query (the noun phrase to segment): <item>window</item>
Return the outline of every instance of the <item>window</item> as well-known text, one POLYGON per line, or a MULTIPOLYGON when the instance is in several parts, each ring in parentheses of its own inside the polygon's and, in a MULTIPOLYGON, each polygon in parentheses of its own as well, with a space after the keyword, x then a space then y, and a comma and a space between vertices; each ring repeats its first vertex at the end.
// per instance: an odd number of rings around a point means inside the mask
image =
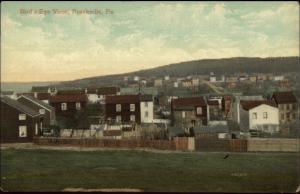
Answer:
POLYGON ((257 119, 257 113, 252 113, 252 119, 257 119))
POLYGON ((296 104, 293 104, 292 107, 293 110, 296 110, 297 108, 296 104))
POLYGON ((292 110, 293 110, 293 104, 289 104, 289 109, 292 110))
POLYGON ((284 109, 284 105, 283 104, 279 104, 279 108, 282 109, 284 109))
POLYGON ((81 108, 81 103, 80 102, 76 102, 76 110, 80 110, 81 108))
POLYGON ((293 113, 292 116, 293 119, 296 119, 296 113, 293 113))
POLYGON ((185 116, 185 111, 182 111, 182 118, 185 118, 186 114, 185 116))
POLYGON ((45 114, 45 109, 39 109, 39 113, 41 114, 45 114))
POLYGON ((26 120, 26 114, 19 114, 19 120, 26 120))
POLYGON ((286 104, 286 110, 289 110, 290 107, 289 104, 286 104))
POLYGON ((202 107, 197 107, 197 114, 199 114, 197 115, 202 114, 202 107))
POLYGON ((133 121, 134 123, 135 119, 135 115, 130 115, 130 121, 133 121))
POLYGON ((36 123, 35 126, 35 135, 38 135, 38 123, 36 123))
POLYGON ((67 110, 67 103, 61 103, 61 110, 64 110, 62 111, 67 110))
POLYGON ((116 104, 116 112, 121 112, 121 104, 116 104))
POLYGON ((135 104, 130 104, 130 110, 131 112, 135 111, 135 104))
POLYGON ((288 121, 290 118, 290 113, 286 113, 286 117, 288 121))
POLYGON ((148 107, 148 102, 144 102, 145 107, 148 107))
POLYGON ((145 111, 145 117, 148 117, 148 111, 145 111))
POLYGON ((117 116, 116 117, 116 122, 121 122, 121 118, 122 119, 120 115, 119 115, 117 116))
POLYGON ((27 137, 27 126, 19 126, 19 137, 27 137))
POLYGON ((267 112, 263 112, 263 118, 266 119, 268 118, 268 116, 267 112))
POLYGON ((285 118, 283 112, 281 115, 281 120, 284 120, 285 118))

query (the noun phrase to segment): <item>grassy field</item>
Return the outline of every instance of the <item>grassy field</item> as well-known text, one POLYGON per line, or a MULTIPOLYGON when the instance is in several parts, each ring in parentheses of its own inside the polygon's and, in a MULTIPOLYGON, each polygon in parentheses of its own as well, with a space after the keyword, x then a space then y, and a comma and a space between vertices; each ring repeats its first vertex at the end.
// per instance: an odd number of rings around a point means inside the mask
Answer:
POLYGON ((6 191, 60 191, 66 188, 83 188, 88 189, 111 188, 132 188, 141 189, 144 191, 176 191, 229 192, 295 192, 299 182, 298 165, 298 155, 290 153, 258 153, 260 154, 249 153, 245 154, 231 153, 227 159, 223 159, 225 153, 157 153, 141 151, 110 150, 106 151, 86 151, 82 152, 74 151, 32 150, 24 150, 9 149, 5 150, 1 150, 1 187, 6 191))

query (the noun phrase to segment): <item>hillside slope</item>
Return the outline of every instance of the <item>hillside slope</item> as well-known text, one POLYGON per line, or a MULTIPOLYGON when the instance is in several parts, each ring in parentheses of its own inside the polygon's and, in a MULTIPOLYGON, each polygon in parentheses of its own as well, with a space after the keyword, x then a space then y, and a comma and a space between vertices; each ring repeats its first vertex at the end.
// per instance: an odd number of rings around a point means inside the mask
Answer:
POLYGON ((209 59, 199 60, 184 62, 162 66, 150 69, 143 70, 129 73, 112 75, 94 77, 64 82, 63 82, 58 86, 81 87, 92 86, 96 85, 98 86, 110 84, 110 85, 117 84, 123 81, 123 76, 131 76, 135 75, 145 77, 160 77, 165 75, 176 76, 184 76, 202 74, 208 74, 211 72, 218 74, 222 74, 245 73, 243 72, 252 73, 273 73, 277 74, 291 72, 300 72, 300 66, 299 57, 286 57, 264 58, 254 58, 238 57, 236 58, 214 59, 209 59))

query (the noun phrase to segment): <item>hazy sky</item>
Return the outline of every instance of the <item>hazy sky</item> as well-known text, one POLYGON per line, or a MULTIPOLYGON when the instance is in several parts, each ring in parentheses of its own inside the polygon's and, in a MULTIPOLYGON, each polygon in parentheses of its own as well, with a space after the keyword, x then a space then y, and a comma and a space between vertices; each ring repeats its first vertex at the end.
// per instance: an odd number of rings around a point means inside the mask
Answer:
POLYGON ((299 4, 295 2, 6 2, 2 2, 1 15, 1 81, 54 81, 69 80, 86 77, 127 72, 183 61, 208 58, 223 58, 240 56, 259 57, 282 56, 299 56, 299 4), (71 9, 78 11, 86 9, 91 10, 97 9, 97 14, 78 14, 71 9), (67 10, 60 14, 55 14, 52 9, 67 10), (44 13, 34 12, 42 9, 44 13), (26 14, 20 10, 27 10, 26 14))

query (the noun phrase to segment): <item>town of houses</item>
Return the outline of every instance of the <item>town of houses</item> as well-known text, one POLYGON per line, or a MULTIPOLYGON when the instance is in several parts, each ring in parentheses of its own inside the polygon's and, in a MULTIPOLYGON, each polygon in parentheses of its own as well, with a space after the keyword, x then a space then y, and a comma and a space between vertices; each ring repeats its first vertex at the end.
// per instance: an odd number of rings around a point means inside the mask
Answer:
POLYGON ((183 77, 173 77, 168 75, 160 77, 151 78, 135 76, 126 76, 121 84, 113 86, 77 88, 58 88, 54 86, 33 86, 30 92, 22 93, 17 93, 9 91, 1 91, 1 142, 30 142, 36 136, 84 137, 110 139, 143 138, 158 139, 170 139, 181 136, 188 136, 215 135, 221 139, 231 139, 261 137, 291 137, 295 131, 299 131, 299 105, 297 97, 291 88, 289 79, 284 75, 261 74, 217 75, 212 72, 208 75, 194 75, 183 77), (274 91, 268 96, 259 93, 250 95, 246 95, 241 92, 232 92, 231 90, 237 88, 244 84, 253 87, 258 87, 265 82, 272 82, 281 91, 274 91), (207 87, 211 92, 203 93, 203 85, 207 87))

